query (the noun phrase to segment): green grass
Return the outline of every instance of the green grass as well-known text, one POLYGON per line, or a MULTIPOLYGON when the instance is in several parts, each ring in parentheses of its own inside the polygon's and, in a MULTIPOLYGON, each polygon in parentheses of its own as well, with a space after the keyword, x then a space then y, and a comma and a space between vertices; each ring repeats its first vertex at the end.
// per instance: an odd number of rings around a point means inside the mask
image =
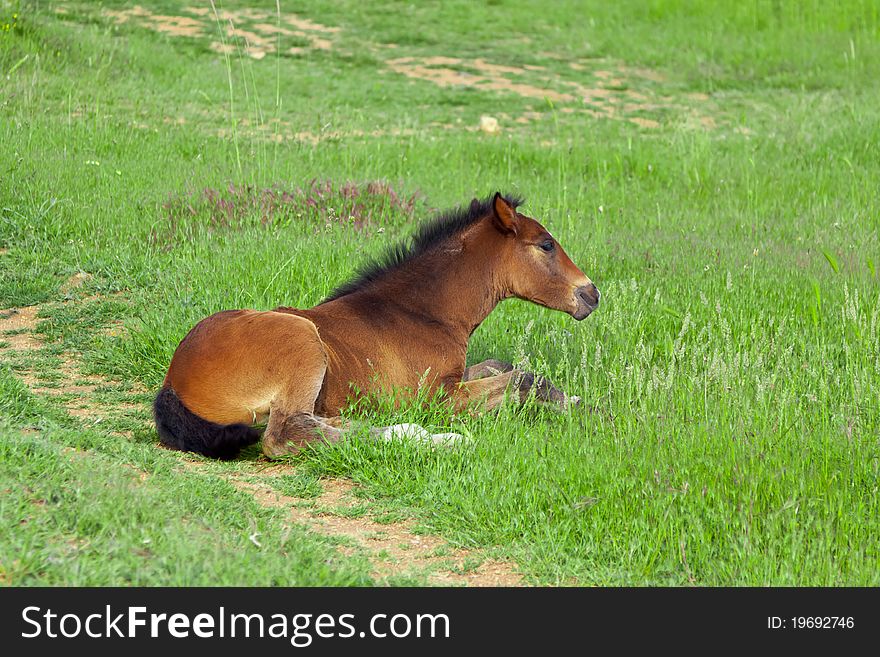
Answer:
MULTIPOLYGON (((522 302, 504 302, 472 336, 470 363, 492 357, 525 363, 593 408, 564 415, 513 409, 463 423, 474 442, 467 448, 433 451, 410 445, 350 443, 310 450, 277 489, 309 499, 320 475, 347 476, 361 483, 389 517, 404 515, 456 542, 510 557, 536 583, 720 585, 877 585, 880 451, 880 285, 875 268, 880 259, 880 15, 875 2, 592 2, 296 3, 298 15, 340 29, 330 50, 226 60, 209 48, 213 36, 181 38, 110 19, 96 3, 60 3, 64 7, 0 1, 0 27, 19 14, 0 44, 0 308, 75 299, 49 308, 41 335, 82 357, 85 371, 156 389, 178 342, 198 319, 226 307, 312 306, 370 256, 412 231, 413 215, 384 205, 362 230, 323 214, 279 213, 266 222, 257 204, 225 223, 206 205, 184 210, 205 188, 307 189, 312 181, 387 181, 405 198, 417 193, 416 217, 502 189, 527 196, 526 212, 542 220, 602 291, 602 307, 584 323, 522 302), (596 70, 624 71, 616 93, 634 90, 649 99, 618 115, 658 121, 656 129, 581 113, 582 104, 411 79, 390 70, 389 60, 434 55, 489 63, 540 67, 515 81, 557 92, 593 83, 596 70), (500 117, 501 135, 472 131, 483 114, 500 117), (77 271, 92 275, 73 293, 62 284, 77 271), (298 132, 325 137, 317 143, 289 138, 298 132)), ((204 475, 180 470, 146 424, 148 396, 133 394, 143 417, 119 420, 130 439, 96 427, 82 428, 51 399, 30 396, 4 359, 0 383, 0 519, 9 530, 0 538, 0 582, 68 584, 369 584, 366 561, 338 557, 325 540, 300 531, 285 538, 283 514, 260 507, 214 474, 252 464, 207 464, 204 475), (247 538, 261 531, 261 551, 247 538), (142 482, 127 465, 149 473, 142 482)), ((415 408, 367 413, 376 422, 411 420, 442 427, 450 418, 415 408)), ((153 11, 178 16, 189 3, 167 1, 153 11)), ((103 392, 110 400, 126 397, 123 388, 103 392)))

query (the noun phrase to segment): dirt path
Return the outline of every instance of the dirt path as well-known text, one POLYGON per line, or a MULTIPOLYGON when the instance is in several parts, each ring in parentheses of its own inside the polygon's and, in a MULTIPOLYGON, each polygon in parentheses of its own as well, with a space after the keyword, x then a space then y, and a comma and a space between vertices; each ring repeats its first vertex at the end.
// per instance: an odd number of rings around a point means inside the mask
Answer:
MULTIPOLYGON (((373 566, 373 576, 378 579, 396 575, 425 575, 430 584, 441 585, 498 586, 516 586, 522 584, 522 579, 509 562, 485 559, 473 551, 452 548, 440 537, 414 533, 412 521, 380 523, 366 516, 348 517, 345 512, 363 504, 363 499, 354 497, 355 485, 348 480, 332 479, 322 481, 322 494, 307 507, 302 505, 302 501, 279 493, 266 483, 232 479, 232 483, 241 490, 249 492, 260 504, 268 507, 287 508, 291 520, 321 534, 345 538, 356 545, 358 550, 367 554, 373 566)), ((343 553, 350 553, 346 548, 340 548, 343 553)))
MULTIPOLYGON (((74 360, 66 353, 57 357, 61 360, 56 372, 60 377, 58 384, 48 384, 38 377, 36 372, 28 369, 20 374, 23 381, 33 393, 41 396, 60 397, 70 394, 85 398, 91 396, 103 380, 98 377, 81 375, 78 371, 74 360)), ((0 311, 0 339, 9 345, 0 350, 0 355, 5 355, 8 350, 20 353, 37 352, 43 345, 33 332, 38 322, 37 316, 41 308, 36 305, 18 309, 9 309, 0 311)), ((84 418, 93 413, 93 410, 71 401, 63 402, 66 410, 72 415, 84 418)))
MULTIPOLYGON (((197 471, 210 476, 222 476, 238 489, 251 495, 258 504, 268 508, 287 510, 289 521, 316 533, 343 539, 340 552, 347 556, 357 553, 366 555, 373 566, 373 575, 378 580, 399 576, 424 577, 431 585, 514 586, 523 584, 522 578, 511 562, 487 559, 479 552, 453 547, 439 537, 415 532, 413 521, 378 522, 372 514, 380 510, 368 501, 354 496, 356 485, 345 479, 326 479, 321 481, 322 492, 315 500, 301 499, 279 493, 272 485, 273 479, 281 475, 295 473, 295 467, 284 464, 274 464, 267 467, 265 461, 254 462, 253 472, 232 472, 220 473, 185 454, 179 454, 182 470, 197 471)), ((117 404, 112 407, 94 400, 96 388, 112 382, 98 376, 83 376, 74 355, 66 353, 58 357, 58 364, 51 385, 45 384, 32 367, 17 373, 33 394, 58 402, 70 415, 88 422, 126 410, 126 404, 117 404)), ((42 308, 38 306, 0 310, 0 360, 5 361, 12 355, 20 356, 35 355, 45 346, 36 333, 42 308)), ((129 437, 126 432, 115 431, 123 440, 129 437)), ((93 298, 62 303, 90 302, 93 298)), ((48 313, 54 306, 45 306, 48 313)))

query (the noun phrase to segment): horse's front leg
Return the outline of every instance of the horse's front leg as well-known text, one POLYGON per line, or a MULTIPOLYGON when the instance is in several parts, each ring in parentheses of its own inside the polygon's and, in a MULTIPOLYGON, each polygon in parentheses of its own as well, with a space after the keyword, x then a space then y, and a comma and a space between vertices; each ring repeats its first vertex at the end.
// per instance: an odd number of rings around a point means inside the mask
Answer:
POLYGON ((497 364, 505 365, 500 361, 486 361, 467 370, 463 379, 452 392, 452 400, 456 410, 462 410, 482 407, 483 410, 492 410, 500 406, 506 396, 510 396, 519 403, 525 402, 533 392, 538 401, 556 406, 563 410, 580 401, 578 397, 570 397, 554 386, 545 378, 513 368, 499 374, 478 376, 487 370, 497 369, 497 364))
MULTIPOLYGON (((555 404, 563 408, 580 403, 580 398, 568 395, 553 385, 548 379, 530 373, 517 370, 518 374, 516 388, 521 394, 521 400, 528 396, 529 392, 534 389, 536 398, 540 401, 555 404)), ((469 382, 496 376, 514 371, 515 367, 511 364, 497 359, 490 359, 466 368, 462 377, 462 382, 469 382)))
POLYGON ((490 359, 466 368, 462 376, 462 381, 470 381, 497 375, 512 371, 515 367, 511 364, 497 359, 490 359))

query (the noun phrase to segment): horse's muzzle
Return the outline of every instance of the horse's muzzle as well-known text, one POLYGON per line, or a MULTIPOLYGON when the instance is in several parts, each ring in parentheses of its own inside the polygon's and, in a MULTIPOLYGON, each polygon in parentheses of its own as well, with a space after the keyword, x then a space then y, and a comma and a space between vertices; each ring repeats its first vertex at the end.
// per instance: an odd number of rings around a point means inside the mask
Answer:
POLYGON ((594 311, 598 305, 600 300, 600 293, 593 283, 589 283, 588 285, 582 286, 576 289, 575 294, 575 298, 577 302, 577 309, 572 314, 573 318, 579 321, 584 319, 594 311))

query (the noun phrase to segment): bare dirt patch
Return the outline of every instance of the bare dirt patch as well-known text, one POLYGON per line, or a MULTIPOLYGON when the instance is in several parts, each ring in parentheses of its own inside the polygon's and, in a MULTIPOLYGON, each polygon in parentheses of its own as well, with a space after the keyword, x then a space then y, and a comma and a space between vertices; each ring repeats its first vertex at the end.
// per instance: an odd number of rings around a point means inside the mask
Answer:
POLYGON ((37 349, 41 343, 34 337, 33 332, 37 323, 38 306, 30 306, 18 309, 14 308, 0 311, 0 340, 8 342, 11 348, 17 351, 37 349), (15 334, 6 334, 7 331, 15 331, 15 334))
MULTIPOLYGON (((671 110, 696 116, 698 124, 704 128, 714 127, 714 120, 707 114, 709 97, 700 98, 691 97, 687 106, 675 101, 672 96, 663 92, 662 85, 667 81, 663 75, 650 69, 631 67, 613 61, 570 62, 569 67, 577 79, 569 79, 542 66, 530 65, 519 67, 492 63, 480 58, 470 60, 454 57, 432 56, 428 57, 402 57, 388 60, 386 64, 393 71, 410 78, 427 81, 442 87, 467 87, 539 100, 551 101, 560 111, 567 113, 582 113, 593 117, 628 121, 643 128, 655 128, 661 125, 661 115, 671 110), (638 114, 656 114, 655 118, 638 114)), ((538 113, 528 112, 513 120, 518 123, 525 123, 545 115, 538 113)))
POLYGON ((315 50, 329 50, 333 48, 335 36, 341 28, 326 26, 294 14, 284 12, 279 15, 273 12, 249 8, 234 10, 218 9, 216 13, 209 7, 187 7, 182 10, 187 15, 164 15, 138 5, 126 9, 105 9, 102 13, 120 25, 129 24, 161 33, 173 38, 209 39, 209 48, 219 53, 232 54, 241 49, 242 54, 257 60, 277 51, 280 37, 299 39, 298 45, 291 48, 282 45, 282 53, 299 54, 315 50))
POLYGON ((435 56, 424 58, 405 57, 389 60, 387 64, 391 70, 409 77, 426 80, 443 87, 464 86, 503 92, 510 92, 525 97, 540 99, 546 98, 555 102, 571 102, 575 99, 572 95, 544 87, 539 87, 512 79, 508 76, 519 76, 530 72, 525 69, 489 63, 481 59, 467 60, 451 57, 435 56), (478 72, 472 73, 452 66, 469 68, 478 72))
POLYGON ((84 272, 77 272, 69 277, 61 286, 61 291, 67 293, 82 287, 86 282, 92 278, 92 275, 84 272))
POLYGON ((236 487, 253 495, 255 500, 263 506, 288 509, 290 520, 320 534, 347 538, 369 557, 374 569, 373 575, 379 579, 394 575, 423 575, 431 584, 442 585, 492 586, 518 586, 523 584, 522 577, 509 562, 483 558, 475 552, 459 548, 452 548, 439 537, 414 533, 412 521, 380 523, 366 516, 352 517, 343 514, 363 502, 352 495, 357 486, 344 480, 322 480, 323 493, 306 507, 302 500, 281 494, 265 483, 234 478, 230 480, 236 487))

